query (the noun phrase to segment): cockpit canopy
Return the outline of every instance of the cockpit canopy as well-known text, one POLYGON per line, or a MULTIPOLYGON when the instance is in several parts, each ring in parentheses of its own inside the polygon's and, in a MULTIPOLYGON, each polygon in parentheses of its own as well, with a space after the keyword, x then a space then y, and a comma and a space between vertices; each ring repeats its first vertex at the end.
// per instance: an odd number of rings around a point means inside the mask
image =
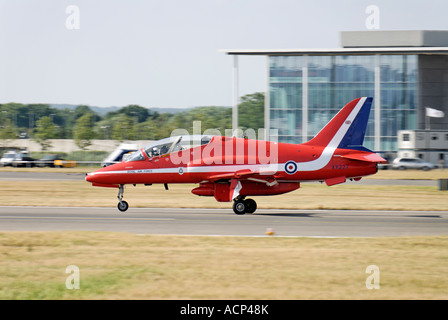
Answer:
MULTIPOLYGON (((213 136, 203 135, 184 135, 180 136, 174 136, 162 139, 154 142, 148 145, 143 149, 146 154, 149 158, 183 150, 186 150, 190 148, 210 143, 213 136)), ((144 160, 145 158, 141 150, 135 152, 131 155, 125 160, 127 162, 144 160)))

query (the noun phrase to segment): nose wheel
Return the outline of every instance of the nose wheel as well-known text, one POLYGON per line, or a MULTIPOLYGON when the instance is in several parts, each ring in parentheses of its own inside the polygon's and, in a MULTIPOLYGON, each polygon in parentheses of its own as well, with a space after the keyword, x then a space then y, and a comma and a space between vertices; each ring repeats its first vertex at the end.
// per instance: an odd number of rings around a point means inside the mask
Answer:
POLYGON ((245 199, 247 200, 241 199, 235 199, 233 206, 234 213, 238 215, 243 215, 246 213, 253 213, 257 210, 257 206, 256 202, 252 199, 245 199))
POLYGON ((126 201, 122 200, 124 195, 124 185, 121 184, 119 187, 118 196, 117 195, 119 202, 117 206, 117 207, 121 212, 125 212, 129 207, 128 203, 126 201))
POLYGON ((117 207, 121 212, 125 212, 129 207, 128 203, 126 201, 122 200, 122 201, 118 203, 117 207))

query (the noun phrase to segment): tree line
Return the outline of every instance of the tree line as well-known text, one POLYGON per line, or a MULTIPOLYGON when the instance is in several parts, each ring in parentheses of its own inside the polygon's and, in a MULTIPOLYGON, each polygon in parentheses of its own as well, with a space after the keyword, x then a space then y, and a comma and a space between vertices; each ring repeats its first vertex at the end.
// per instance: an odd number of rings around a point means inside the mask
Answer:
MULTIPOLYGON (((170 136, 173 129, 184 129, 192 133, 193 121, 201 121, 201 130, 217 129, 224 134, 225 130, 232 128, 232 108, 211 106, 194 108, 178 113, 162 113, 137 105, 129 105, 121 108, 117 111, 109 112, 105 116, 101 116, 95 112, 87 105, 80 105, 73 109, 60 109, 54 108, 47 104, 31 104, 7 103, 0 105, 0 139, 4 140, 22 138, 30 138, 41 144, 43 151, 49 147, 48 139, 74 139, 77 145, 83 150, 88 147, 93 139, 110 139, 122 141, 129 140, 156 140, 170 136)), ((264 127, 264 93, 254 93, 242 97, 239 106, 239 126, 243 129, 252 128, 256 130, 264 127)))

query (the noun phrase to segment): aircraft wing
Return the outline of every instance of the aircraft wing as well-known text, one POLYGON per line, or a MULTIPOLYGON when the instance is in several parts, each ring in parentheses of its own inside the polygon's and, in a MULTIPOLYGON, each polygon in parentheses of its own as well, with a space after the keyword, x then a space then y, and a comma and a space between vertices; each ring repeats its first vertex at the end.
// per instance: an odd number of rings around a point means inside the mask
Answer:
POLYGON ((212 175, 208 178, 212 181, 220 180, 233 179, 238 179, 249 176, 255 174, 255 173, 248 169, 243 169, 245 170, 241 170, 229 173, 217 174, 212 175))
POLYGON ((215 174, 208 177, 209 181, 225 180, 229 180, 233 179, 240 180, 250 180, 268 184, 269 185, 275 181, 275 173, 277 172, 271 171, 252 171, 249 169, 242 169, 244 170, 239 170, 231 173, 215 174))
POLYGON ((203 186, 195 189, 191 192, 198 195, 213 195, 217 201, 230 201, 237 198, 240 194, 240 191, 244 188, 248 188, 248 185, 243 181, 252 181, 260 184, 260 187, 256 187, 257 190, 271 190, 271 191, 259 194, 271 194, 272 190, 277 190, 280 185, 276 179, 276 171, 268 170, 264 169, 255 171, 251 171, 250 169, 243 169, 233 172, 214 174, 210 175, 207 179, 212 186, 203 186), (230 183, 218 183, 223 180, 230 183))

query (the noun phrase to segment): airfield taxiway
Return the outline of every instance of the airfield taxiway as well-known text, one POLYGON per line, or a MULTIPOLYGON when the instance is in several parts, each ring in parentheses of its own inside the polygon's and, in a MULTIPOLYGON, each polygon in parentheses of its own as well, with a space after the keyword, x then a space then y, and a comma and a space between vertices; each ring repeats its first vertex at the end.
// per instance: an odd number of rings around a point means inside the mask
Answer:
POLYGON ((266 236, 267 229, 272 229, 275 236, 310 237, 368 237, 389 236, 448 235, 448 212, 432 211, 368 211, 346 210, 295 210, 261 209, 255 214, 235 215, 231 209, 144 208, 131 208, 125 213, 119 213, 116 208, 80 207, 5 207, 0 207, 0 231, 102 231, 125 232, 140 234, 203 235, 220 236, 266 236))

